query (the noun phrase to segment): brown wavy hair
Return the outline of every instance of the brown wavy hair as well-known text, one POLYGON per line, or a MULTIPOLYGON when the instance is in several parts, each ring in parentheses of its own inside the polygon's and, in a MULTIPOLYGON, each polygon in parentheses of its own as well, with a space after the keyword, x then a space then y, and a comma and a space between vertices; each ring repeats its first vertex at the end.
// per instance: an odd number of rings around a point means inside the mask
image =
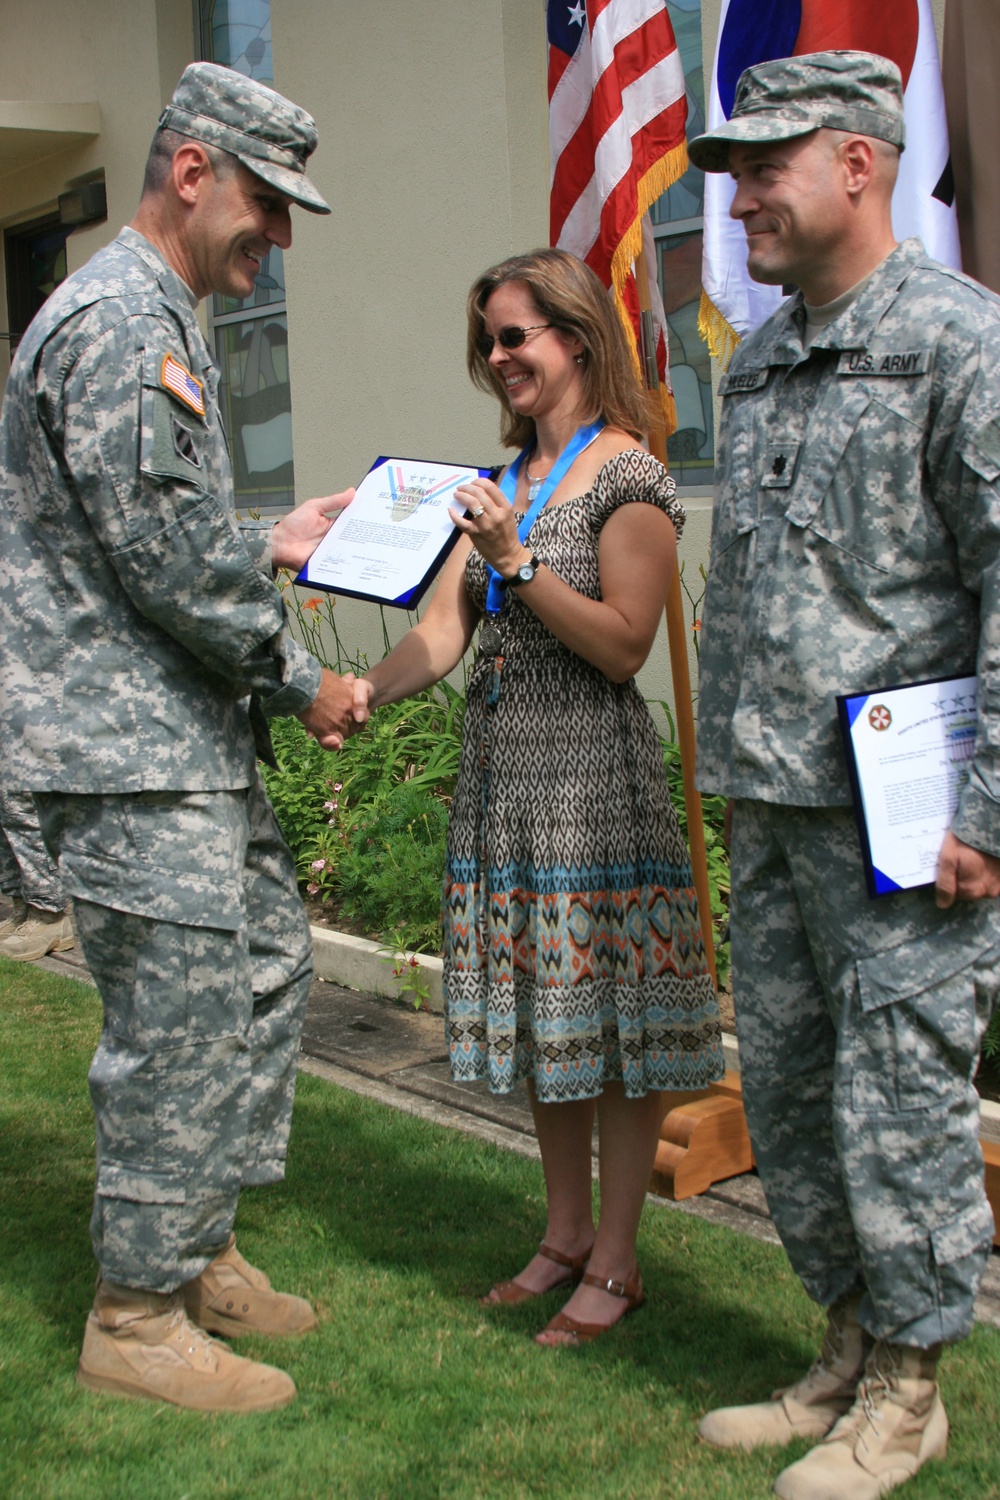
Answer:
POLYGON ((498 398, 501 405, 501 440, 505 446, 523 448, 535 437, 534 419, 512 411, 506 390, 476 346, 485 331, 485 307, 491 295, 504 283, 519 282, 527 288, 545 321, 579 340, 583 347, 582 371, 588 420, 599 418, 641 440, 649 429, 651 409, 650 396, 642 387, 618 316, 610 295, 594 272, 581 259, 559 249, 541 249, 509 258, 484 272, 473 285, 467 297, 467 366, 474 385, 498 398))

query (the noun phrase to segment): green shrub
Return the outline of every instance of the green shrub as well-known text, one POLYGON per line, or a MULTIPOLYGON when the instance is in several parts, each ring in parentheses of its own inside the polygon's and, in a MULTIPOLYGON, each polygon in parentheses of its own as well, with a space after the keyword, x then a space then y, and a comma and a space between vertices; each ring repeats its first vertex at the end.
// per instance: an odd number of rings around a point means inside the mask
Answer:
POLYGON ((368 931, 393 936, 393 947, 435 952, 441 948, 441 894, 448 812, 446 805, 420 784, 410 781, 395 786, 369 808, 359 811, 352 821, 336 866, 336 883, 345 907, 350 916, 368 931))

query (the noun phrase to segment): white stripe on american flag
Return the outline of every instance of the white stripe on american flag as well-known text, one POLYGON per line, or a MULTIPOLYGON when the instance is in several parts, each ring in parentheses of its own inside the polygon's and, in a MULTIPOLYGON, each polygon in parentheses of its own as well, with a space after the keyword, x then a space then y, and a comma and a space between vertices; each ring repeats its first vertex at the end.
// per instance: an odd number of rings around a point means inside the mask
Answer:
POLYGON ((610 0, 593 24, 593 34, 585 32, 581 42, 558 84, 550 102, 550 143, 553 171, 558 157, 585 118, 596 82, 613 60, 615 46, 626 37, 663 11, 663 0, 610 0))
POLYGON ((674 52, 622 91, 623 111, 599 142, 596 149, 593 175, 567 216, 559 236, 559 246, 584 259, 599 235, 601 209, 616 187, 632 168, 635 136, 664 110, 684 95, 684 78, 678 54, 674 52))

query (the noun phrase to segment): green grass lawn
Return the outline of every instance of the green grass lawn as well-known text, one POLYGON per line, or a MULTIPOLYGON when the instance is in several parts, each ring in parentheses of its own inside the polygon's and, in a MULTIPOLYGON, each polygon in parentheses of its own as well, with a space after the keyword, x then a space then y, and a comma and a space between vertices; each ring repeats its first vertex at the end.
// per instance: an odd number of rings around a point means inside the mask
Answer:
MULTIPOLYGON (((698 1416, 711 1405, 759 1397, 808 1366, 817 1346, 820 1321, 777 1250, 666 1209, 646 1208, 639 1247, 650 1304, 598 1344, 576 1350, 540 1350, 529 1337, 559 1306, 559 1293, 539 1304, 486 1312, 472 1295, 519 1268, 543 1228, 543 1184, 537 1164, 355 1097, 311 1076, 299 1081, 287 1183, 244 1193, 237 1227, 241 1250, 284 1288, 309 1296, 319 1308, 320 1330, 298 1342, 242 1341, 240 1349, 282 1365, 298 1382, 299 1400, 280 1412, 254 1417, 208 1416, 92 1395, 75 1386, 73 1374, 95 1275, 86 1232, 92 1186, 93 1133, 85 1074, 99 1028, 99 1001, 88 987, 0 959, 0 1493, 9 1500, 70 1500, 363 1497, 422 1500, 426 1497, 645 1497, 673 1500, 767 1496, 777 1470, 805 1449, 737 1456, 706 1449, 694 1437, 698 1416)), ((942 1386, 954 1426, 949 1461, 926 1469, 905 1491, 909 1500, 1000 1498, 1000 1344, 996 1333, 979 1328, 945 1363, 942 1386)))

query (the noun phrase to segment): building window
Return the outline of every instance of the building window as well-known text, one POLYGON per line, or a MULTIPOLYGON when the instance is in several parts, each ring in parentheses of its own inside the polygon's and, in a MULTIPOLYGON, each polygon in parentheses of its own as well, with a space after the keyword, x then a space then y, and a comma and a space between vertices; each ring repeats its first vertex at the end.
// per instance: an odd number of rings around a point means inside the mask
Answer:
MULTIPOLYGON (((669 330, 669 358, 679 426, 668 442, 670 469, 678 483, 687 487, 712 484, 714 476, 714 430, 710 354, 697 329, 701 293, 704 187, 704 174, 692 165, 650 209, 657 254, 657 269, 669 330)), ((687 88, 689 138, 705 129, 705 92, 701 24, 701 0, 666 0, 683 66, 687 88)))
POLYGON ((57 214, 7 229, 4 234, 4 244, 10 350, 12 356, 31 321, 55 288, 65 279, 67 272, 66 242, 71 231, 70 227, 61 223, 57 214))
MULTIPOLYGON (((237 508, 243 513, 253 510, 265 515, 286 512, 294 503, 294 483, 285 282, 282 250, 275 246, 261 265, 251 297, 241 300, 214 294, 208 317, 221 377, 219 396, 222 418, 230 441, 237 508)), ((270 86, 273 82, 270 0, 198 0, 199 38, 201 57, 233 68, 270 86)))

